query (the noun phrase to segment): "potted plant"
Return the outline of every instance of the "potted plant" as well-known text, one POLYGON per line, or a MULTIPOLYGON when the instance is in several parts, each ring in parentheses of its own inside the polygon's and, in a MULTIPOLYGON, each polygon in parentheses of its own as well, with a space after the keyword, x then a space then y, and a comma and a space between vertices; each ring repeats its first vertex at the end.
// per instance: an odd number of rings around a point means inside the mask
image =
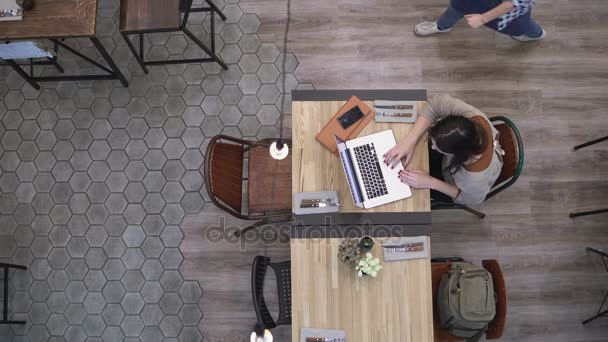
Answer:
POLYGON ((380 264, 379 259, 374 257, 371 253, 367 252, 365 256, 358 261, 355 267, 358 277, 362 277, 366 275, 376 278, 378 272, 383 268, 380 264))
POLYGON ((373 249, 374 245, 374 241, 371 237, 367 236, 365 236, 361 238, 359 244, 360 249, 364 252, 369 252, 373 249))
POLYGON ((360 249, 358 240, 354 239, 345 239, 340 245, 338 249, 338 258, 343 262, 351 265, 355 265, 361 257, 362 253, 360 249))

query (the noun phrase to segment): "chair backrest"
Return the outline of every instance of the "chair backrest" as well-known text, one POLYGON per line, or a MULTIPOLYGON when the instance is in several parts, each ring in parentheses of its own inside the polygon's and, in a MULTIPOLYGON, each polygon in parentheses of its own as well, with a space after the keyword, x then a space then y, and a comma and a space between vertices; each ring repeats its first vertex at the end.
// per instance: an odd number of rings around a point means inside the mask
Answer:
POLYGON ((501 147, 505 152, 503 159, 503 164, 501 172, 494 185, 494 189, 486 196, 486 200, 494 196, 514 184, 522 172, 524 160, 524 148, 520 133, 514 123, 509 119, 503 116, 490 117, 490 120, 499 133, 499 140, 501 147))
POLYGON ((263 324, 265 328, 271 329, 279 325, 286 325, 291 324, 291 266, 290 261, 286 261, 274 264, 270 263, 270 258, 262 256, 255 256, 252 267, 252 295, 254 307, 258 321, 263 324), (279 305, 279 318, 275 321, 272 317, 265 302, 263 294, 265 277, 268 265, 274 270, 277 281, 279 305))
POLYGON ((243 194, 243 160, 245 150, 241 140, 226 136, 218 135, 211 140, 207 148, 204 165, 205 180, 208 193, 213 202, 220 208, 238 217, 241 217, 242 202, 243 194))
POLYGON ((276 322, 277 325, 287 325, 291 324, 291 265, 290 261, 285 261, 283 262, 270 264, 276 275, 279 300, 279 316, 276 322))
POLYGON ((264 299, 264 282, 267 269, 270 263, 270 258, 262 256, 255 256, 252 267, 252 295, 254 307, 258 322, 263 324, 265 328, 272 329, 277 326, 269 311, 264 299))
POLYGON ((503 274, 499 264, 496 260, 491 259, 482 261, 482 266, 491 273, 497 298, 496 307, 496 316, 488 326, 486 334, 486 339, 499 339, 502 335, 506 324, 507 308, 507 292, 503 274))

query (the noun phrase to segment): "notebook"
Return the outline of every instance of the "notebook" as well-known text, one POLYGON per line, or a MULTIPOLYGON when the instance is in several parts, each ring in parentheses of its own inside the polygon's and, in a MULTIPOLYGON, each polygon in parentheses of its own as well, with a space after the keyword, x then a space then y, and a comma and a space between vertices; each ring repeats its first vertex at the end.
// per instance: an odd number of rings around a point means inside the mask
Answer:
POLYGON ((357 136, 373 118, 373 111, 365 103, 355 96, 352 96, 329 121, 317 135, 316 138, 322 144, 333 153, 337 153, 336 136, 342 140, 346 141, 357 136), (364 117, 344 130, 337 119, 355 106, 359 106, 360 110, 364 115, 364 117))

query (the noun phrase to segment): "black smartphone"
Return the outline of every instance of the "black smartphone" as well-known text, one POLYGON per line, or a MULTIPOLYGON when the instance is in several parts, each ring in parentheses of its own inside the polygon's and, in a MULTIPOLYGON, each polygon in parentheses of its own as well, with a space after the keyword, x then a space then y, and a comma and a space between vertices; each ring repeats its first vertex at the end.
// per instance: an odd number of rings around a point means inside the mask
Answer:
POLYGON ((351 109, 338 118, 338 120, 340 124, 343 129, 347 129, 365 116, 357 105, 351 109))

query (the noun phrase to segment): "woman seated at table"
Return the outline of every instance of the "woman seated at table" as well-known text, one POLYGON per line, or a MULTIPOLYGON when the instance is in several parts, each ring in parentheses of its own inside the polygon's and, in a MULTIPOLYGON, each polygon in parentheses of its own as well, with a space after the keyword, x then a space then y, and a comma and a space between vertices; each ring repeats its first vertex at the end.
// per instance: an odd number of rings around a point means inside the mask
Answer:
POLYGON ((404 170, 399 173, 400 180, 415 188, 429 188, 433 199, 443 202, 453 202, 465 205, 475 205, 483 202, 501 172, 503 153, 498 142, 498 133, 484 113, 463 101, 447 95, 441 95, 430 98, 418 117, 410 133, 384 155, 384 162, 393 167, 400 161, 407 167, 418 141, 428 129, 431 147, 430 154, 430 175, 422 171, 414 170, 404 170))

